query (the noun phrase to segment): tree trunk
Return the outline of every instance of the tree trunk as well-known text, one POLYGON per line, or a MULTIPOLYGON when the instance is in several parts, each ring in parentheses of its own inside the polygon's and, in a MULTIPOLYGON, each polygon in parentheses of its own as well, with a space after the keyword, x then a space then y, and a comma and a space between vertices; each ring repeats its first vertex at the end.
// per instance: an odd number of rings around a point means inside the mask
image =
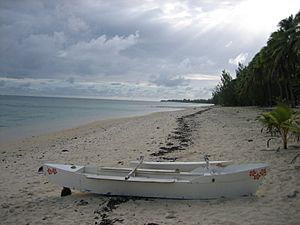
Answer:
POLYGON ((288 131, 284 130, 283 130, 281 134, 282 136, 283 144, 283 148, 286 149, 287 149, 288 137, 287 138, 288 134, 288 131))
POLYGON ((288 88, 287 82, 285 80, 284 84, 284 88, 286 97, 286 101, 289 105, 290 104, 290 100, 288 88))
POLYGON ((290 95, 291 105, 292 108, 295 108, 296 106, 295 98, 294 95, 291 84, 290 83, 289 81, 288 83, 288 87, 290 95))
POLYGON ((287 149, 287 140, 285 138, 283 144, 284 149, 287 149))
POLYGON ((285 99, 283 98, 283 94, 282 87, 280 81, 278 81, 278 83, 280 95, 281 100, 285 99))
POLYGON ((271 83, 270 81, 267 82, 268 96, 268 106, 272 106, 272 97, 271 86, 270 82, 271 83))

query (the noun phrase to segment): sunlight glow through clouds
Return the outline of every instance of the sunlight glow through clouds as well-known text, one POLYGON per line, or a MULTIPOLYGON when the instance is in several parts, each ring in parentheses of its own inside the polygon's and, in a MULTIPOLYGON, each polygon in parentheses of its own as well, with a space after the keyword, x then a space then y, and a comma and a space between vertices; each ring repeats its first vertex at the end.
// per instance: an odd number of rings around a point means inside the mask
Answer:
POLYGON ((259 34, 264 33, 268 35, 275 30, 277 25, 279 21, 293 13, 295 13, 299 10, 300 4, 298 0, 286 0, 282 5, 282 1, 266 0, 246 0, 235 6, 231 15, 231 22, 237 25, 239 29, 246 31, 252 34, 259 34))
POLYGON ((190 2, 181 2, 167 1, 162 4, 156 2, 162 11, 164 16, 161 18, 172 24, 177 29, 183 29, 192 26, 198 27, 200 33, 204 33, 216 27, 233 26, 239 30, 253 34, 257 34, 266 33, 267 35, 276 29, 276 26, 279 21, 292 13, 296 13, 299 9, 300 4, 298 0, 287 0, 282 5, 282 1, 266 0, 245 0, 243 1, 238 1, 235 5, 228 1, 224 1, 216 2, 216 7, 211 10, 205 11, 200 7, 188 5, 190 2))

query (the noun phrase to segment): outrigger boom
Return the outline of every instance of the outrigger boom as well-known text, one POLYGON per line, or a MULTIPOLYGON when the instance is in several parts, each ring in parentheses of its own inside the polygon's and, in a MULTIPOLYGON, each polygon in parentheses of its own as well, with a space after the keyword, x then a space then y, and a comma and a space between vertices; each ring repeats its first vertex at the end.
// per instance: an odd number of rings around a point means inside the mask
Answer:
POLYGON ((133 168, 130 172, 125 178, 125 180, 128 180, 131 176, 131 175, 135 173, 136 171, 140 166, 143 162, 144 158, 144 156, 141 156, 140 159, 139 163, 137 164, 135 168, 133 168))

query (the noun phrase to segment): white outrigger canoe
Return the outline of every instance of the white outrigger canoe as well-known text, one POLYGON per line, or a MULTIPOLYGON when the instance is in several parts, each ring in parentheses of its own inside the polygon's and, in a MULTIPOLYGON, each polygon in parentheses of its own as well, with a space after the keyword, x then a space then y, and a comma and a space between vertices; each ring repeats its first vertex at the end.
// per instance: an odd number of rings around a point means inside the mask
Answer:
POLYGON ((44 172, 51 182, 68 189, 73 189, 81 191, 106 195, 147 197, 185 199, 210 199, 224 197, 229 198, 254 194, 266 173, 267 164, 259 163, 255 164, 229 165, 225 167, 210 167, 209 162, 206 162, 208 166, 200 166, 190 171, 186 171, 182 172, 177 169, 167 169, 139 168, 143 164, 141 160, 134 168, 99 167, 56 164, 46 163, 43 167, 44 172))

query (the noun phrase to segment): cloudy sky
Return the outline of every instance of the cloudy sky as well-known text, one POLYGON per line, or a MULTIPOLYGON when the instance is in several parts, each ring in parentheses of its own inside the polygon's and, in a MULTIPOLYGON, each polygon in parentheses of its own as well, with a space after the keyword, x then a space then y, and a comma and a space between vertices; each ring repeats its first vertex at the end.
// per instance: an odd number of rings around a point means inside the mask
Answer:
POLYGON ((181 0, 68 0, 0 0, 0 94, 97 97, 103 98, 146 99, 190 98, 210 98, 212 89, 218 83, 221 70, 226 69, 233 74, 238 62, 246 64, 266 42, 271 32, 275 30, 279 21, 298 11, 300 6, 298 0, 181 0))

